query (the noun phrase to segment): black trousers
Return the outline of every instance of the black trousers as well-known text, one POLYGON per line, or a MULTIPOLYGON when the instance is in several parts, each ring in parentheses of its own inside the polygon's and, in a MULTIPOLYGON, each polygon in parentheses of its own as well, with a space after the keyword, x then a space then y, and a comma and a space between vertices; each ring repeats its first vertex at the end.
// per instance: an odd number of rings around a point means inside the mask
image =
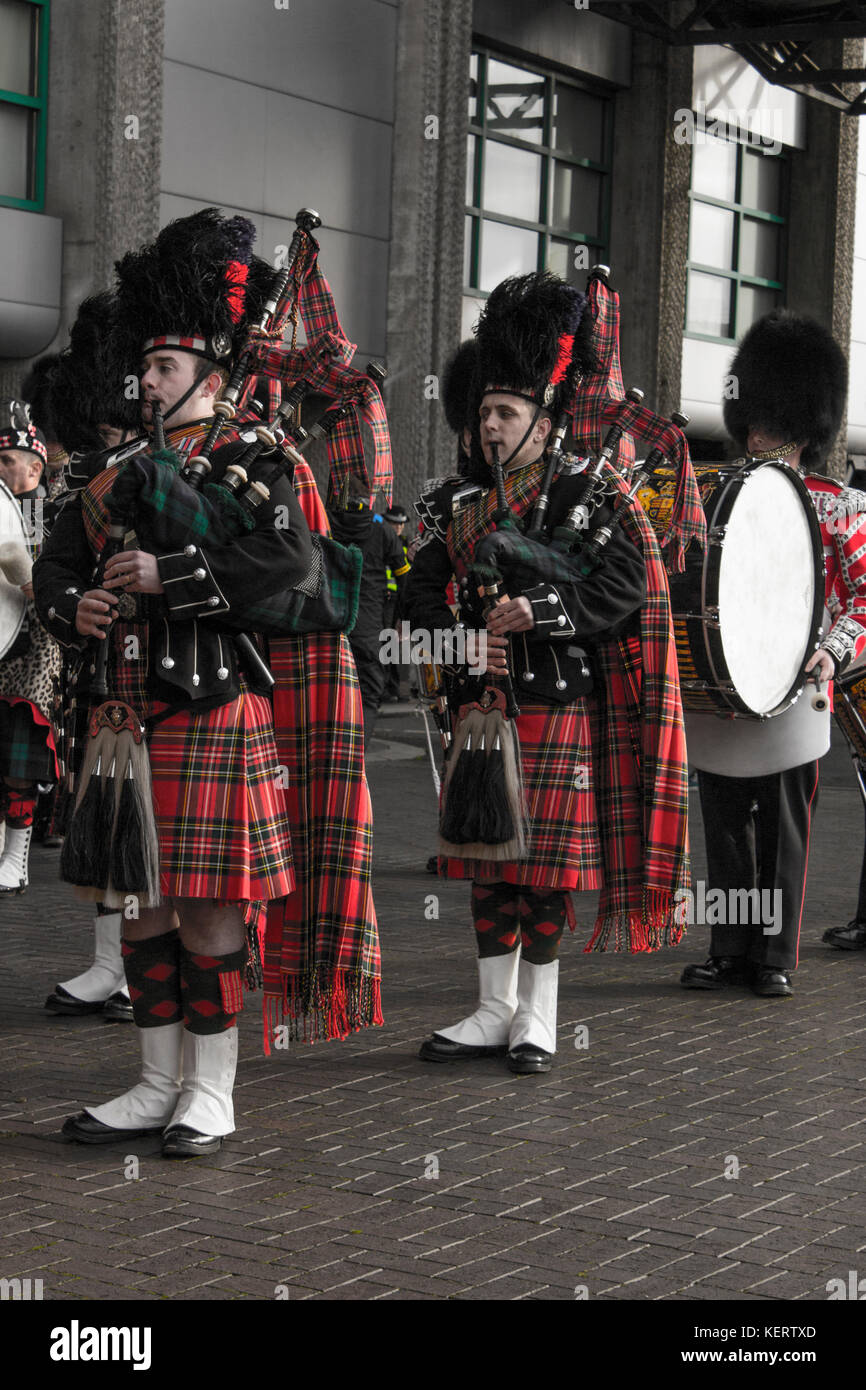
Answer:
MULTIPOLYGON (((864 838, 864 848, 861 866, 861 872, 856 913, 856 920, 860 923, 866 923, 866 838, 864 838)), ((864 800, 864 815, 866 815, 866 800, 864 800)))
POLYGON ((814 761, 772 775, 749 778, 733 778, 699 771, 698 776, 705 833, 708 868, 707 892, 721 888, 725 904, 716 922, 708 909, 707 918, 711 923, 711 953, 715 956, 746 956, 752 963, 783 970, 795 970, 806 885, 811 821, 818 798, 818 762, 814 761), (761 912, 743 912, 744 895, 733 896, 738 890, 757 889, 761 912))
POLYGON ((358 678, 360 686, 364 720, 364 747, 368 747, 372 736, 385 684, 385 668, 379 659, 378 648, 364 643, 352 643, 350 636, 350 643, 355 661, 358 678))

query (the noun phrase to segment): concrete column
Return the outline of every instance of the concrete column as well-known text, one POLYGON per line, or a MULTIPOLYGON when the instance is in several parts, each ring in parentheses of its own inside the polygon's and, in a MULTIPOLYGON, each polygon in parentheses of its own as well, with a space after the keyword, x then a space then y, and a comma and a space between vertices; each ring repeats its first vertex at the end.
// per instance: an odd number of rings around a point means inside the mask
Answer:
POLYGON ((451 470, 454 444, 442 415, 435 381, 457 343, 460 329, 468 88, 472 0, 401 0, 398 22, 392 189, 392 233, 388 296, 387 357, 391 378, 386 393, 395 468, 395 496, 409 506, 426 477, 451 470))
POLYGON ((625 383, 638 385, 645 391, 647 404, 663 416, 679 406, 688 245, 691 148, 674 140, 675 111, 692 105, 692 49, 670 47, 647 35, 635 33, 633 43, 633 78, 631 87, 616 93, 611 230, 612 282, 621 295, 621 348, 625 383))
MULTIPOLYGON (((830 329, 847 354, 850 345, 859 118, 844 116, 837 108, 811 99, 806 102, 807 139, 805 149, 792 151, 790 206, 787 308, 811 316, 830 329)), ((863 59, 863 41, 857 39, 824 43, 814 56, 834 67, 860 66, 863 59)), ((829 476, 843 477, 846 457, 845 423, 826 465, 829 476)))

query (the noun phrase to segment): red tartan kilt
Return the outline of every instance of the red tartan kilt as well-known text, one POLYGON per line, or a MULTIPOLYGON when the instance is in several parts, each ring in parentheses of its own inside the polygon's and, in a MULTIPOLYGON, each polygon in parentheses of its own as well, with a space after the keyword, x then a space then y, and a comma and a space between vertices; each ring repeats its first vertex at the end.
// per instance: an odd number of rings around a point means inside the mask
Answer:
POLYGON ((160 847, 161 891, 164 896, 215 899, 234 902, 265 901, 284 896, 294 890, 289 830, 269 702, 261 696, 243 692, 236 700, 199 715, 184 711, 156 725, 149 745, 154 804, 160 847))
POLYGON ((585 700, 579 699, 566 707, 524 702, 516 722, 520 745, 528 819, 527 857, 519 862, 501 863, 450 858, 444 860, 448 877, 486 882, 504 881, 531 887, 581 891, 598 889, 603 883, 603 862, 594 789, 589 720, 585 700))
POLYGON ((56 780, 59 772, 54 735, 51 725, 35 704, 23 698, 0 696, 0 778, 50 783, 56 780))

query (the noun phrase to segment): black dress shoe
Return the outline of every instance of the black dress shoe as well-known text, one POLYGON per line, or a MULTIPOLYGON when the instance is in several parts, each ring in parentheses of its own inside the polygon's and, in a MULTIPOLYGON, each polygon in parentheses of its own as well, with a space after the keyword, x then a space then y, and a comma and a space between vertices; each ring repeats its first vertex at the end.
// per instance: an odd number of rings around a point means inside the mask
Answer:
POLYGON ((122 1129, 110 1127, 84 1111, 77 1116, 68 1118, 63 1124, 61 1132, 66 1139, 87 1144, 107 1144, 162 1133, 163 1125, 148 1128, 122 1129))
POLYGON ((822 941, 840 949, 853 950, 866 949, 866 923, 854 918, 844 927, 829 928, 822 936, 822 941))
POLYGON ((727 986, 746 983, 746 965, 744 957, 711 957, 702 965, 688 965, 683 971, 679 981, 683 987, 711 990, 721 989, 727 986))
POLYGON ((788 972, 778 968, 755 966, 751 987, 755 994, 762 997, 783 997, 792 996, 794 992, 788 972))
POLYGON ((553 1058, 552 1054, 535 1045, 526 1043, 519 1045, 507 1053, 507 1064, 510 1071, 517 1074, 531 1074, 547 1072, 551 1070, 553 1058))
POLYGON ((134 1021, 131 1000, 121 991, 117 991, 106 1000, 103 1007, 103 1016, 110 1021, 134 1021))
POLYGON ((458 1043, 435 1033, 423 1042, 418 1054, 420 1059, 436 1062, 453 1062, 495 1056, 504 1056, 508 1047, 504 1044, 497 1046, 475 1046, 458 1043))
POLYGON ((198 1157, 219 1151, 222 1144, 222 1136, 215 1136, 204 1134, 188 1126, 178 1125, 170 1128, 165 1131, 162 1147, 162 1156, 168 1158, 198 1157))
POLYGON ((80 1016, 101 1013, 105 1005, 105 1000, 85 1001, 76 998, 58 984, 52 994, 47 997, 44 1007, 50 1011, 60 1014, 80 1016))

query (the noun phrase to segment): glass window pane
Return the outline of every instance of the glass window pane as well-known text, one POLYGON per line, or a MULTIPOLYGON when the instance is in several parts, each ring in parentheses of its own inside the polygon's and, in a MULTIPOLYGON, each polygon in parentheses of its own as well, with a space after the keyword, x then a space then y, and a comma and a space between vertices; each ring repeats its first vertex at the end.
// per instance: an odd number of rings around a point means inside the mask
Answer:
POLYGON ((484 147, 483 203, 485 210, 496 212, 506 216, 537 222, 540 216, 541 171, 541 156, 488 139, 484 147))
POLYGON ((557 82, 554 98, 552 117, 552 143, 557 150, 601 164, 604 155, 603 140, 604 102, 597 97, 557 82))
POLYGON ((687 330, 715 337, 731 337, 731 281, 725 278, 691 271, 688 278, 688 299, 687 330))
POLYGON ((740 285, 737 306, 737 336, 739 337, 758 319, 778 307, 780 300, 779 292, 745 285, 740 285))
POLYGON ((600 261, 599 248, 576 242, 562 240, 550 237, 547 260, 547 268, 568 282, 584 289, 589 269, 600 261))
POLYGON ((480 280, 479 288, 491 292, 499 282, 507 276, 523 274, 536 270, 538 266, 538 234, 524 229, 486 220, 482 224, 482 238, 480 280))
POLYGON ((516 67, 492 60, 488 60, 486 129, 488 134, 504 134, 537 144, 542 143, 544 108, 545 78, 516 67))
POLYGON ((478 137, 469 135, 467 139, 467 159, 465 200, 467 205, 475 206, 475 179, 476 161, 479 143, 478 137))
POLYGON ((479 55, 473 52, 470 59, 469 97, 468 102, 468 118, 470 123, 480 124, 480 112, 478 108, 479 55))
POLYGON ((0 88, 19 94, 35 96, 36 7, 19 0, 0 0, 0 88))
POLYGON ((735 216, 733 212, 695 201, 691 207, 689 257, 690 261, 726 269, 734 269, 733 257, 735 216))
POLYGON ((743 217, 741 227, 739 270, 744 274, 774 280, 779 279, 779 225, 743 217))
POLYGON ((465 220, 464 249, 463 286, 472 286, 471 274, 472 270, 472 243, 474 227, 477 219, 467 216, 465 220))
POLYGON ((738 146, 735 142, 720 139, 699 130, 693 150, 692 171, 692 191, 702 193, 730 203, 735 200, 736 184, 736 158, 738 146))
POLYGON ((741 186, 741 202, 748 207, 767 212, 780 213, 782 161, 776 157, 759 154, 745 147, 743 151, 741 186))
POLYGON ((555 162, 553 204, 551 219, 552 225, 592 237, 601 234, 601 206, 602 176, 594 171, 555 162))
POLYGON ((27 199, 31 198, 31 156, 34 113, 25 108, 6 102, 0 102, 0 195, 10 198, 27 199))

